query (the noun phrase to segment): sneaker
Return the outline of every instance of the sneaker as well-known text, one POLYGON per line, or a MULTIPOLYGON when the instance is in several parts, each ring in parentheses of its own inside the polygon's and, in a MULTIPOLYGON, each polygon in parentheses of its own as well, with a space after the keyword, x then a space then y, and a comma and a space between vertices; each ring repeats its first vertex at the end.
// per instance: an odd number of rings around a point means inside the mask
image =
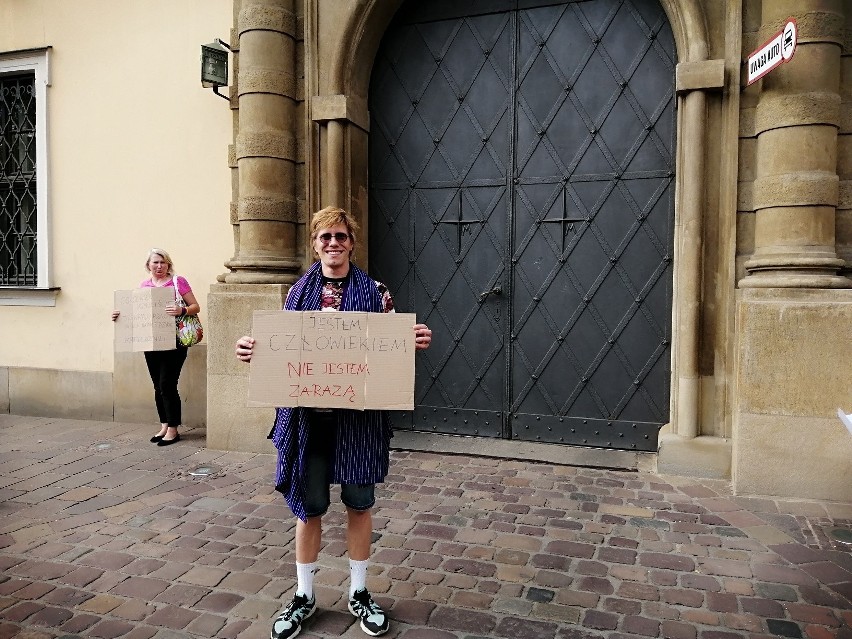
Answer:
POLYGON ((366 589, 362 589, 355 592, 352 598, 350 598, 348 606, 349 611, 356 617, 360 619, 360 625, 362 630, 369 635, 374 636, 378 636, 387 632, 389 628, 389 621, 387 616, 384 612, 373 600, 369 593, 366 589))
POLYGON ((301 625, 305 619, 309 618, 316 610, 316 605, 315 598, 308 600, 305 595, 296 593, 293 599, 274 621, 271 632, 271 639, 290 639, 297 636, 301 629, 301 625))

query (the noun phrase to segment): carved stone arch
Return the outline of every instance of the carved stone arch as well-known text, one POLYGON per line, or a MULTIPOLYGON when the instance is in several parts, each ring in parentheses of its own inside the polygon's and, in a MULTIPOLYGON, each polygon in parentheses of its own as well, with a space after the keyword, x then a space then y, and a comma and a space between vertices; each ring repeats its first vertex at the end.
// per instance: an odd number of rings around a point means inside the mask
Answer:
MULTIPOLYGON (((699 421, 700 387, 699 363, 704 204, 702 199, 707 134, 706 99, 708 90, 719 90, 724 82, 722 64, 715 65, 709 73, 706 66, 710 49, 706 17, 699 0, 659 0, 672 28, 678 56, 677 88, 679 103, 677 130, 674 276, 675 280, 674 321, 678 329, 673 346, 671 409, 673 434, 689 440, 701 434, 699 421), (698 81, 692 75, 682 84, 680 78, 682 65, 699 76, 698 81), (719 80, 709 83, 705 80, 711 76, 719 80)), ((386 29, 404 0, 360 0, 342 20, 337 47, 325 68, 325 91, 345 106, 337 108, 337 117, 313 118, 314 122, 327 122, 327 135, 318 135, 308 152, 327 159, 324 180, 335 183, 317 190, 309 198, 313 204, 339 203, 352 209, 367 226, 367 159, 369 118, 367 111, 367 99, 374 58, 386 29)), ((307 40, 316 42, 317 35, 308 27, 307 40)), ((317 184, 320 178, 315 175, 308 184, 317 184)), ((362 244, 362 261, 368 251, 362 244)))
POLYGON ((369 82, 375 56, 385 32, 397 11, 405 0, 362 0, 363 9, 353 13, 343 30, 342 39, 350 46, 341 48, 339 58, 332 64, 330 84, 345 95, 357 95, 366 96, 369 89, 369 82))
MULTIPOLYGON (((399 7, 403 4, 405 0, 361 0, 356 10, 351 13, 340 34, 345 46, 339 48, 330 68, 330 87, 344 95, 366 96, 375 55, 385 31, 399 7)), ((709 49, 705 16, 698 0, 659 0, 672 28, 677 48, 679 62, 695 62, 707 59, 709 49)))

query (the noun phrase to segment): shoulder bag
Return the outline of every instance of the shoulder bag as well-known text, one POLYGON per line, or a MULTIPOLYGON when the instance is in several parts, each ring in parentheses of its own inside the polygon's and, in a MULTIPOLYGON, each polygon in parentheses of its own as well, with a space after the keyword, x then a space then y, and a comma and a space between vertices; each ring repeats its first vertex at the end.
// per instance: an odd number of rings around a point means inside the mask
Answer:
MULTIPOLYGON (((176 338, 178 344, 186 347, 190 347, 202 341, 203 337, 203 329, 200 321, 197 315, 188 315, 184 309, 184 314, 180 316, 175 316, 176 330, 176 338)), ((177 276, 173 276, 173 283, 175 291, 175 300, 178 305, 185 309, 187 305, 178 289, 177 276)))

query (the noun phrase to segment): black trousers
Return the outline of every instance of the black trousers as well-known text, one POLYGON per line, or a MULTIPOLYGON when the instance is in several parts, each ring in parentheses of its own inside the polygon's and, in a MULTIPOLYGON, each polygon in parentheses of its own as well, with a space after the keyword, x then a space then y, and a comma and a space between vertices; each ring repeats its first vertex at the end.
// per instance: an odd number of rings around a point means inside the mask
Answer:
POLYGON ((155 402, 161 424, 166 424, 171 427, 178 427, 181 423, 181 404, 177 386, 182 367, 186 359, 188 349, 184 347, 179 347, 173 350, 157 351, 145 351, 145 358, 154 387, 155 402))

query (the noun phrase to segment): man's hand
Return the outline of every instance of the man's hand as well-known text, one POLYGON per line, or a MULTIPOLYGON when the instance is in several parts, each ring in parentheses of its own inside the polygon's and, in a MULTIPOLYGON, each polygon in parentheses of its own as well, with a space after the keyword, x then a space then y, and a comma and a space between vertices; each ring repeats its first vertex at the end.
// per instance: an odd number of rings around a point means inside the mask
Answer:
POLYGON ((237 358, 245 362, 250 362, 252 358, 253 348, 255 341, 251 336, 242 336, 237 342, 235 348, 237 358))
POLYGON ((432 337, 432 331, 424 324, 417 324, 413 326, 415 333, 415 344, 416 350, 425 350, 430 346, 432 337))

